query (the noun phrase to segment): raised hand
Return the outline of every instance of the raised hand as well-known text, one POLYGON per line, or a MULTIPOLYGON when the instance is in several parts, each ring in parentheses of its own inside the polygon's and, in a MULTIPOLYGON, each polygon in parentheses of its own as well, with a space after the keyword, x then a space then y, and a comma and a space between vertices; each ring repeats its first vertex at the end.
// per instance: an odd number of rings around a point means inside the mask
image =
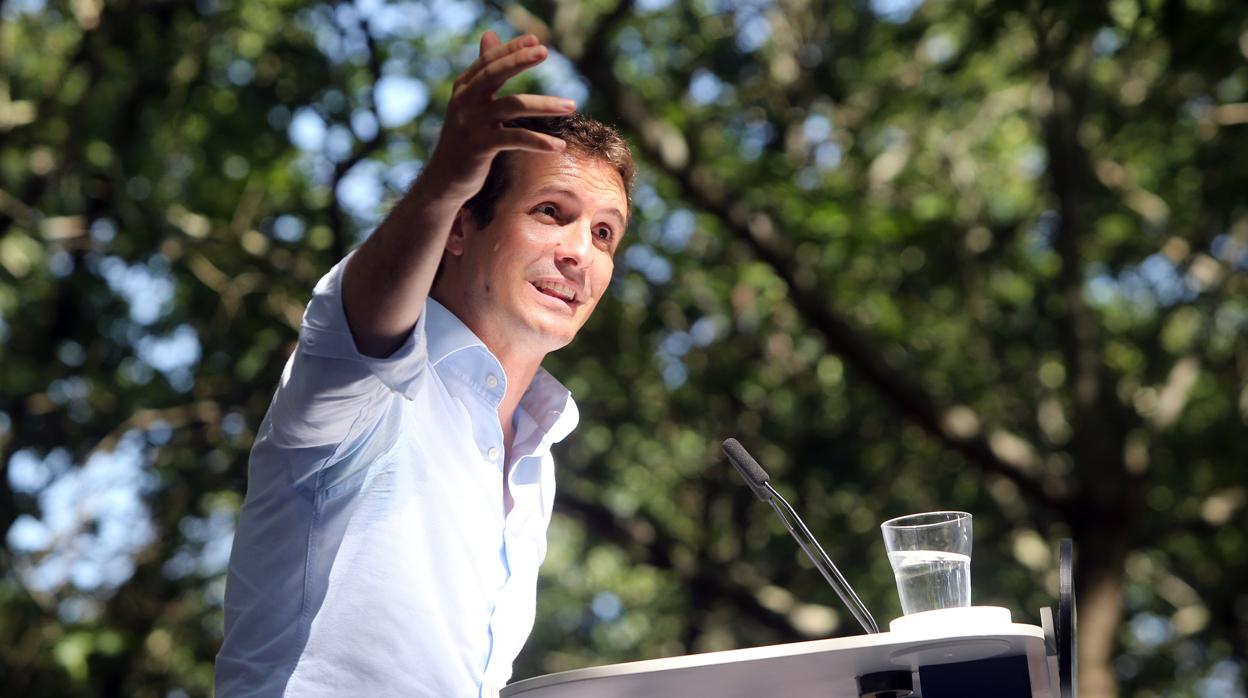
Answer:
POLYGON ((402 344, 415 324, 427 298, 453 224, 462 206, 481 189, 495 156, 506 149, 550 153, 562 152, 567 145, 560 139, 520 128, 504 127, 504 122, 518 117, 568 114, 576 109, 573 101, 557 97, 525 94, 496 98, 497 91, 510 79, 546 59, 548 52, 533 35, 524 35, 503 44, 495 33, 486 31, 481 40, 479 57, 455 82, 439 142, 416 182, 355 254, 343 278, 343 303, 357 348, 368 356, 387 356, 402 344))
POLYGON ((500 97, 494 96, 509 79, 542 62, 549 52, 534 35, 525 35, 502 43, 495 32, 486 32, 481 38, 479 58, 455 82, 439 141, 428 164, 428 174, 449 199, 465 202, 481 189, 495 155, 504 150, 521 150, 546 153, 561 152, 565 147, 564 142, 558 138, 524 129, 505 127, 502 123, 519 117, 568 114, 576 109, 572 100, 552 96, 523 94, 500 97))

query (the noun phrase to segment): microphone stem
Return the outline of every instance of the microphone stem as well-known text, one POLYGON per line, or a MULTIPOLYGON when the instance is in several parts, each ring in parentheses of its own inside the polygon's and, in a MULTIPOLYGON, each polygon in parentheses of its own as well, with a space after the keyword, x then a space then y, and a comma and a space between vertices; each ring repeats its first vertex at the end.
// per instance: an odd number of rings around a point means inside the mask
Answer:
POLYGON ((766 481, 763 485, 773 496, 769 501, 791 534, 863 628, 869 634, 879 633, 878 625, 864 604, 837 568, 790 504, 766 481))

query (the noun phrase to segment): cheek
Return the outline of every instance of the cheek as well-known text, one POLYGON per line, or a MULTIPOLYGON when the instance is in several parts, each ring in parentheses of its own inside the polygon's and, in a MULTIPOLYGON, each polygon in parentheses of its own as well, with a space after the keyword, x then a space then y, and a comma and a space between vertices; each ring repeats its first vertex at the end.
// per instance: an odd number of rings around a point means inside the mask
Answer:
POLYGON ((593 281, 594 297, 595 305, 604 296, 612 279, 614 266, 613 258, 608 257, 596 264, 593 273, 594 278, 593 281))

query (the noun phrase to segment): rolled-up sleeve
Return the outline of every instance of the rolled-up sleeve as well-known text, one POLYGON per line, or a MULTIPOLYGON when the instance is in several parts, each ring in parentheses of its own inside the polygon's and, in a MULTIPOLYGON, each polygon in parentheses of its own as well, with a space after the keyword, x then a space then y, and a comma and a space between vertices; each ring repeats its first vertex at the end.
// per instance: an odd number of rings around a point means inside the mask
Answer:
POLYGON ((352 255, 348 255, 318 282, 302 321, 299 344, 299 350, 310 356, 359 364, 361 369, 370 373, 389 389, 411 399, 415 389, 416 379, 427 363, 427 350, 424 327, 426 313, 422 311, 420 318, 402 346, 386 358, 367 357, 359 352, 348 324, 343 306, 341 288, 342 275, 352 255))
POLYGON ((285 448, 330 447, 325 455, 330 461, 337 453, 350 452, 355 440, 368 435, 396 395, 410 400, 419 388, 421 375, 428 365, 424 311, 403 345, 388 357, 374 358, 360 353, 352 336, 343 307, 341 288, 342 275, 350 259, 349 254, 319 281, 303 317, 298 344, 286 367, 269 415, 274 445, 285 448))

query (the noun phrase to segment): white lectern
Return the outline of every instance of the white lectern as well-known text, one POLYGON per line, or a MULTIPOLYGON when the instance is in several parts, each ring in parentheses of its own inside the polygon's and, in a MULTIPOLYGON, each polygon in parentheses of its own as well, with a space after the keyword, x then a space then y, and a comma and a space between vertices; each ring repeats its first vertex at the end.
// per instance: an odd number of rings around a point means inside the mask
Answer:
POLYGON ((502 689, 503 698, 649 698, 665 696, 733 698, 858 698, 863 695, 914 695, 928 698, 990 696, 999 697, 1061 698, 1056 683, 1056 665, 1046 648, 1045 630, 1035 625, 1009 624, 989 632, 951 632, 940 637, 892 632, 717 652, 580 669, 523 680, 502 689), (858 677, 889 671, 909 672, 914 677, 913 692, 862 693, 858 677))

